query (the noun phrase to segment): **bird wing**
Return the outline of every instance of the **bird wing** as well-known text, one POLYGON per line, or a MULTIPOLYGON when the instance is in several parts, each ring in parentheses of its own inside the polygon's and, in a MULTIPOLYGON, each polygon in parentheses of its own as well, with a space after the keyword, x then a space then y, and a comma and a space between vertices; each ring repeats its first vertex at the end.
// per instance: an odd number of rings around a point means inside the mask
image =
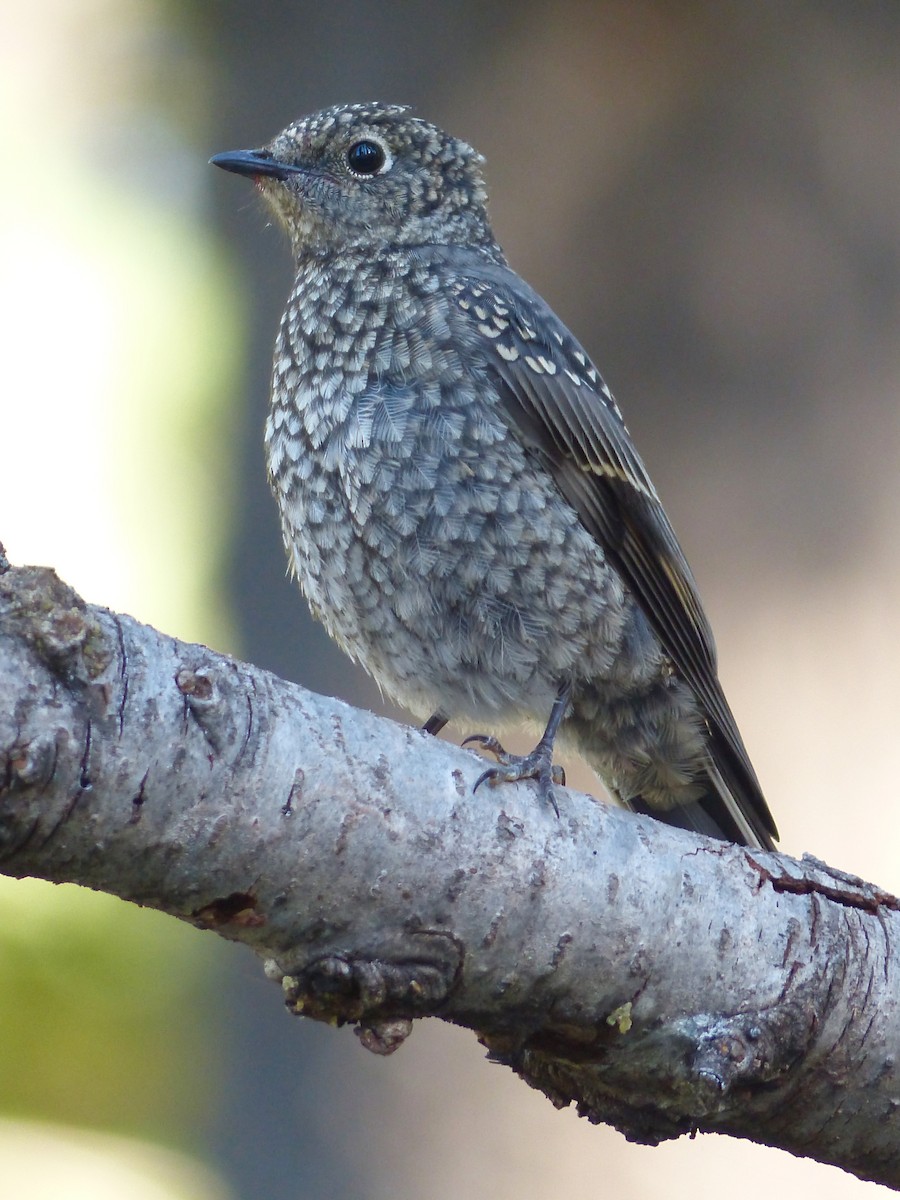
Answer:
POLYGON ((509 269, 473 252, 444 248, 448 263, 456 267, 450 298, 463 315, 463 327, 482 349, 485 368, 496 384, 509 418, 527 449, 544 464, 583 523, 621 573, 681 677, 690 685, 706 715, 714 768, 720 772, 738 808, 738 828, 749 826, 763 845, 770 845, 777 831, 718 678, 714 640, 688 563, 608 387, 580 345, 542 298, 509 269))

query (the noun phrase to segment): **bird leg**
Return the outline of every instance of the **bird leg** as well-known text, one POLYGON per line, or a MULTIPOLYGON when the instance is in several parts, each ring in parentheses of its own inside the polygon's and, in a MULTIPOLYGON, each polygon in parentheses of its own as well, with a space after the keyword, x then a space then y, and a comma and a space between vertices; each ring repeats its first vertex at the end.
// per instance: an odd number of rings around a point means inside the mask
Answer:
POLYGON ((565 785, 565 773, 562 767, 553 764, 554 741, 571 699, 572 682, 565 682, 558 690, 545 731, 533 751, 526 755, 515 755, 507 752, 497 738, 489 735, 475 734, 466 738, 462 744, 477 743, 496 758, 498 765, 490 767, 481 774, 474 785, 473 792, 486 780, 492 783, 515 782, 532 778, 537 781, 542 797, 548 800, 559 817, 559 809, 553 790, 553 784, 565 785))
POLYGON ((449 720, 439 709, 429 717, 422 726, 422 731, 431 735, 436 735, 445 727, 449 720))

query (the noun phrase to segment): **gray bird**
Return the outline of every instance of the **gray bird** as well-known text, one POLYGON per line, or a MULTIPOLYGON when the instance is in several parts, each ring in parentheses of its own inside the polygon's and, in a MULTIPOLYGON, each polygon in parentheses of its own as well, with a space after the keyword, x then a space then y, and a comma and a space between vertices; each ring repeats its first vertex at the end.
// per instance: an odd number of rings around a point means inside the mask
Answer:
POLYGON ((553 749, 558 730, 592 766, 611 793, 632 809, 739 843, 770 848, 777 831, 717 676, 715 646, 691 571, 611 394, 583 348, 545 302, 509 267, 488 221, 481 157, 469 146, 398 106, 369 103, 333 107, 299 120, 260 149, 216 155, 213 164, 252 178, 290 237, 297 275, 276 340, 271 403, 265 434, 268 468, 290 561, 312 611, 344 651, 360 662, 390 696, 438 731, 451 717, 499 728, 524 719, 547 725, 533 753, 510 756, 492 736, 475 735, 498 761, 481 778, 497 781, 536 778, 555 808, 553 749))

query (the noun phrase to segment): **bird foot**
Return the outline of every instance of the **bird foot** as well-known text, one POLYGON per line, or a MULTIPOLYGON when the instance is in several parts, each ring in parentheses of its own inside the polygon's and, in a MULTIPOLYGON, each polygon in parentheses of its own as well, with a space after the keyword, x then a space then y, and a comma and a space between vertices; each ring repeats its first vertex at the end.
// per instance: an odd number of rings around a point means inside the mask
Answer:
POLYGON ((474 784, 473 793, 485 782, 489 781, 492 785, 504 782, 516 782, 529 779, 536 779, 542 797, 551 804, 558 817, 559 809, 553 789, 554 784, 565 786, 565 771, 560 765, 554 765, 552 760, 553 750, 552 741, 541 740, 532 752, 526 755, 517 755, 507 752, 498 739, 490 735, 474 734, 465 739, 461 745, 477 743, 481 748, 495 757, 498 765, 491 766, 481 774, 474 784))

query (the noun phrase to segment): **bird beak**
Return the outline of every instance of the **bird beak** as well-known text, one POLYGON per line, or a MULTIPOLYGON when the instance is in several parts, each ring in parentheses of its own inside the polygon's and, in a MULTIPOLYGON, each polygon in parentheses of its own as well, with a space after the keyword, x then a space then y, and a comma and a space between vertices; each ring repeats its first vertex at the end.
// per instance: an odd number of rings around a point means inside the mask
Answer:
POLYGON ((301 171, 299 167, 275 160, 267 150, 237 150, 214 155, 208 162, 213 165, 234 173, 254 178, 269 177, 281 180, 301 171))

